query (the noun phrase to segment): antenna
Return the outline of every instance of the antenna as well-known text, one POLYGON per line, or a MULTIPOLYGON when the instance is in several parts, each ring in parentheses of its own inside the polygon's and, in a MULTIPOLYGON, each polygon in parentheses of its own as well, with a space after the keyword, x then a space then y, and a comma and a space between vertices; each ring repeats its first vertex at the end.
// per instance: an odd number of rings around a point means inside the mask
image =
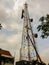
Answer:
POLYGON ((2 27, 1 23, 0 22, 0 31, 2 27))

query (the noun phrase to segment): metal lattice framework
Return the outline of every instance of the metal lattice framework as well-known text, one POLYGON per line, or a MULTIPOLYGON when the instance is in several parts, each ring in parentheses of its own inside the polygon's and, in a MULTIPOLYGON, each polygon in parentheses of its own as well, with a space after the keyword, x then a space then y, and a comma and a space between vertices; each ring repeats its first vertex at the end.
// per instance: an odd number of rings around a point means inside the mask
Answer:
POLYGON ((33 32, 31 24, 31 22, 34 20, 29 18, 28 7, 26 3, 25 2, 24 9, 22 10, 22 14, 21 19, 22 17, 24 21, 23 26, 22 41, 20 52, 20 60, 27 60, 32 61, 30 60, 35 60, 35 59, 41 62, 42 62, 40 57, 38 53, 35 41, 35 37, 37 37, 37 34, 33 34, 33 32))

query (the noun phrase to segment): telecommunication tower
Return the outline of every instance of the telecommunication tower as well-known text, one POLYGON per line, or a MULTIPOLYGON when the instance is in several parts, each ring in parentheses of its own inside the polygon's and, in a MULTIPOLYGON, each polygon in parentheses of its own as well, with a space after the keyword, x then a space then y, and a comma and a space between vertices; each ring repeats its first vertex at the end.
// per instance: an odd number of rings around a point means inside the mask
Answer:
MULTIPOLYGON (((30 17, 29 17, 28 6, 26 2, 24 6, 24 9, 22 10, 22 16, 21 16, 21 19, 23 19, 25 21, 23 22, 22 43, 21 43, 21 49, 20 49, 20 62, 18 63, 18 65, 24 65, 23 62, 26 61, 28 63, 29 62, 29 65, 31 64, 31 65, 34 65, 37 64, 40 65, 40 63, 42 63, 42 61, 38 53, 38 51, 37 51, 36 42, 35 42, 35 38, 37 38, 38 35, 33 33, 32 25, 31 24, 33 22, 33 19, 30 19, 30 17), (30 62, 33 62, 33 64, 30 63, 30 62), (34 63, 33 61, 35 61, 34 63), (22 64, 21 64, 22 61, 22 64), (36 62, 36 63, 35 62, 36 62), (39 63, 39 64, 38 63, 39 63)), ((42 64, 41 65, 42 65, 42 64)))

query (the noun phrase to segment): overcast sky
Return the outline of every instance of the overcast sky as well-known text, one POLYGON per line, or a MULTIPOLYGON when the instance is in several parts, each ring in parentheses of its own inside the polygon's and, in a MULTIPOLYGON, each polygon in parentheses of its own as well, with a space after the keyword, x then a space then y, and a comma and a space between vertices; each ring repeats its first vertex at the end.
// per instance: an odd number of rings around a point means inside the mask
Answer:
POLYGON ((49 62, 49 40, 48 42, 49 39, 49 38, 48 38, 44 40, 40 38, 40 34, 42 33, 38 32, 37 32, 36 28, 39 23, 39 18, 44 15, 44 16, 49 13, 49 0, 0 0, 0 22, 2 25, 2 30, 0 30, 0 48, 7 50, 8 50, 12 53, 14 54, 14 49, 16 52, 16 60, 20 59, 19 58, 18 55, 19 57, 19 51, 21 43, 22 38, 21 40, 22 33, 23 21, 21 19, 21 12, 23 8, 24 3, 27 1, 28 5, 28 8, 30 17, 33 17, 34 20, 33 25, 34 29, 33 27, 35 34, 36 32, 39 33, 39 36, 36 40, 38 50, 41 57, 43 61, 48 62, 49 62))

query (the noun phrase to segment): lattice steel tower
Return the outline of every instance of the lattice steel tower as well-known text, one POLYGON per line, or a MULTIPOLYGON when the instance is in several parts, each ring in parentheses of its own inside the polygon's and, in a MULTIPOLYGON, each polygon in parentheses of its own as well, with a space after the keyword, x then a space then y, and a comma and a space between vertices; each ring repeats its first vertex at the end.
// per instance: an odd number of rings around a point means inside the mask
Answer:
POLYGON ((28 7, 27 3, 25 3, 24 8, 22 11, 22 16, 20 17, 24 20, 23 27, 22 40, 22 42, 20 52, 20 60, 28 60, 26 61, 38 60, 40 62, 42 62, 40 57, 38 53, 35 41, 35 39, 33 38, 37 37, 37 34, 34 34, 32 28, 31 24, 32 22, 34 20, 29 18, 28 7))

